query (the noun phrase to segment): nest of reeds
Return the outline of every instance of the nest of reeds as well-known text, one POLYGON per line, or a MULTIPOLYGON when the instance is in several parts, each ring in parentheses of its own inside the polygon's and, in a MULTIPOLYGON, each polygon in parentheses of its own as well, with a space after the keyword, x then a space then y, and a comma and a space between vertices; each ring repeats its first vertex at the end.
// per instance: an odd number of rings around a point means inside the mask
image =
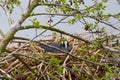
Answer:
MULTIPOLYGON (((69 42, 70 44, 73 48, 70 53, 56 53, 44 52, 44 50, 39 46, 37 42, 30 42, 26 44, 27 43, 22 42, 18 42, 18 46, 16 47, 9 47, 9 51, 10 50, 14 51, 11 53, 3 53, 0 57, 1 57, 0 66, 0 77, 3 79, 10 80, 97 80, 99 79, 108 80, 112 78, 116 79, 120 79, 120 75, 117 74, 118 70, 118 69, 112 67, 116 65, 116 67, 119 66, 119 61, 112 56, 114 55, 110 55, 105 52, 94 46, 89 45, 84 43, 84 42, 77 40, 72 39, 74 38, 70 38, 69 42), (105 64, 107 65, 103 65, 103 63, 105 64)), ((53 40, 46 41, 48 40, 44 41, 39 41, 45 43, 52 42, 56 42, 53 40)))

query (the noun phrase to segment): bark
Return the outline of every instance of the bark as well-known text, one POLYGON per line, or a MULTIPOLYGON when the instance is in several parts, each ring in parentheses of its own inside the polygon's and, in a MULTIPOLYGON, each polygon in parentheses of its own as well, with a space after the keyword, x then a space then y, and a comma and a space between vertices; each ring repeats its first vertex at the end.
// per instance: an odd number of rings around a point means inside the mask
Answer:
POLYGON ((32 28, 39 28, 37 29, 43 28, 44 29, 53 31, 64 34, 72 37, 85 42, 85 43, 92 44, 89 40, 86 40, 78 36, 74 36, 73 34, 70 34, 66 32, 52 27, 48 27, 43 25, 36 25, 38 26, 34 25, 28 25, 26 26, 22 26, 20 30, 32 28))
POLYGON ((4 34, 0 28, 0 33, 3 38, 4 36, 4 34))
POLYGON ((19 18, 18 21, 17 21, 13 24, 11 29, 8 31, 0 42, 0 54, 6 51, 6 47, 8 44, 13 38, 16 32, 20 29, 21 25, 24 21, 30 14, 37 5, 37 0, 34 0, 30 5, 19 18))
POLYGON ((14 28, 11 28, 4 37, 0 42, 0 53, 7 51, 6 50, 6 46, 8 45, 9 41, 11 41, 13 39, 14 35, 15 34, 17 30, 15 26, 14 28))

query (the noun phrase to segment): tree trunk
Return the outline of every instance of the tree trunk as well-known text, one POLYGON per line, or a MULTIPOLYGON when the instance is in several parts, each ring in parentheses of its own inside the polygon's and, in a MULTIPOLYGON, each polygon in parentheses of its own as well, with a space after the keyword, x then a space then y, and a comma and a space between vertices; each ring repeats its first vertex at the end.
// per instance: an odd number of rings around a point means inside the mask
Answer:
POLYGON ((5 52, 6 48, 6 47, 8 44, 13 38, 16 32, 20 29, 21 25, 24 21, 30 14, 37 5, 37 0, 35 0, 30 4, 29 8, 26 9, 23 14, 19 17, 18 21, 17 21, 13 24, 11 29, 6 33, 8 34, 5 34, 5 35, 1 41, 0 42, 0 54, 4 52, 5 52))
POLYGON ((13 39, 14 35, 15 34, 17 30, 15 26, 14 28, 11 28, 4 37, 0 42, 0 53, 5 52, 6 48, 7 44, 8 46, 9 41, 11 41, 13 39))

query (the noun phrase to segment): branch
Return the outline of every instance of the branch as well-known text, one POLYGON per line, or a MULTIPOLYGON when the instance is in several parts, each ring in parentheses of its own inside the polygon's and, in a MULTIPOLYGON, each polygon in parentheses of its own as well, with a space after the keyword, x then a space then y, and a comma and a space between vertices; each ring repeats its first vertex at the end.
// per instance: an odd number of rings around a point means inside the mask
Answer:
MULTIPOLYGON (((57 31, 56 32, 64 34, 72 37, 85 42, 91 44, 93 43, 89 41, 81 38, 79 36, 75 36, 72 34, 70 34, 61 30, 51 27, 44 26, 42 25, 38 26, 32 25, 26 25, 28 26, 23 26, 22 25, 21 30, 25 29, 36 28, 41 28, 53 31, 57 31)), ((120 50, 111 49, 111 48, 100 45, 102 46, 98 47, 102 50, 106 51, 107 52, 111 52, 120 53, 120 50)))
POLYGON ((7 44, 8 46, 9 41, 13 39, 14 35, 19 29, 21 25, 26 19, 33 10, 38 4, 37 5, 37 0, 35 0, 30 4, 29 8, 27 8, 24 12, 19 18, 11 27, 11 28, 6 34, 2 40, 0 42, 0 53, 6 52, 5 51, 7 44))
POLYGON ((28 9, 31 3, 31 0, 29 0, 28 7, 28 9))
POLYGON ((64 31, 51 27, 49 27, 42 25, 37 26, 33 25, 28 25, 26 26, 21 26, 20 30, 33 28, 39 28, 40 29, 41 28, 53 31, 57 31, 56 32, 64 34, 70 36, 79 40, 81 40, 87 43, 91 44, 91 42, 87 40, 83 39, 78 36, 74 36, 73 34, 70 34, 64 31))
POLYGON ((0 28, 0 33, 3 38, 4 36, 4 34, 0 28))
MULTIPOLYGON (((84 14, 83 14, 80 12, 85 10, 87 9, 80 10, 70 7, 63 5, 59 4, 47 3, 39 3, 40 6, 44 5, 47 6, 51 6, 64 7, 70 9, 71 11, 75 11, 76 13, 74 14, 79 14, 83 16, 84 18, 84 14)), ((114 26, 103 21, 91 16, 85 16, 88 17, 92 18, 96 20, 109 26, 112 27, 112 28, 120 31, 120 29, 119 29, 114 26)), ((96 6, 94 5, 90 7, 96 6)), ((72 15, 70 16, 74 16, 76 15, 72 15)), ((68 15, 63 15, 66 16, 68 15)), ((37 15, 37 14, 36 13, 36 15, 37 15)), ((46 15, 47 15, 47 14, 46 13, 46 15)))
POLYGON ((37 73, 29 67, 26 62, 25 62, 16 54, 12 54, 15 58, 19 60, 23 65, 33 73, 37 73))
MULTIPOLYGON (((65 14, 55 13, 57 14, 53 13, 37 13, 30 16, 32 16, 45 15, 51 15, 64 16, 76 16, 74 15, 78 13, 70 14, 65 14)), ((84 17, 89 17, 98 21, 99 22, 103 23, 113 28, 114 29, 119 30, 120 32, 120 29, 117 28, 111 24, 104 21, 100 20, 94 17, 98 17, 96 16, 87 16, 81 15, 84 17)), ((116 15, 112 15, 112 17, 114 16, 116 15)))
POLYGON ((51 15, 64 16, 75 16, 75 14, 68 14, 56 13, 38 13, 31 15, 32 16, 45 15, 51 15))
MULTIPOLYGON (((77 57, 68 52, 62 50, 56 47, 49 45, 47 45, 43 43, 40 43, 48 47, 56 49, 61 52, 66 54, 77 60, 82 61, 86 61, 84 62, 90 63, 96 65, 102 66, 105 65, 101 63, 101 64, 96 62, 90 61, 86 59, 77 57)), ((38 43, 39 43, 39 42, 38 41, 38 43)))
POLYGON ((94 17, 92 16, 86 16, 89 17, 98 21, 99 22, 103 23, 113 28, 114 29, 118 30, 119 32, 120 30, 120 29, 117 28, 109 23, 107 23, 94 17))
POLYGON ((71 11, 75 11, 79 13, 81 13, 81 10, 76 9, 68 6, 59 4, 53 3, 38 3, 39 6, 56 6, 54 7, 58 6, 56 7, 62 7, 70 9, 71 11))
MULTIPOLYGON (((84 18, 84 14, 83 14, 80 12, 86 10, 87 9, 79 10, 74 8, 64 5, 52 3, 39 3, 40 6, 53 6, 57 7, 55 6, 60 7, 64 7, 70 9, 71 11, 75 11, 76 13, 74 14, 79 14, 83 16, 84 18)), ((120 31, 120 29, 119 29, 112 25, 103 21, 96 18, 92 16, 85 16, 88 17, 92 18, 96 20, 109 26, 112 27, 112 28, 120 31)), ((76 15, 66 14, 52 14, 50 15, 55 15, 66 16, 74 16, 76 15)), ((50 14, 44 13, 46 14, 40 13, 36 14, 35 14, 32 16, 37 15, 48 15, 50 14)), ((92 8, 94 6, 96 6, 94 5, 92 6, 90 7, 92 8)), ((112 15, 112 17, 113 17, 113 16, 112 15)))
POLYGON ((15 37, 12 39, 16 39, 25 40, 29 41, 30 39, 22 37, 15 37))
POLYGON ((105 51, 109 53, 111 52, 114 53, 120 53, 120 50, 117 50, 109 47, 103 46, 101 47, 100 48, 100 49, 105 51))
POLYGON ((0 73, 4 74, 5 76, 0 75, 0 79, 4 79, 3 80, 5 79, 6 80, 16 80, 12 77, 10 76, 12 75, 7 74, 5 71, 0 68, 0 73))
POLYGON ((4 5, 0 4, 1 7, 4 11, 8 19, 9 26, 11 26, 13 22, 12 17, 11 19, 10 12, 9 13, 8 9, 6 9, 4 4, 6 4, 2 2, 3 4, 4 5))
POLYGON ((13 56, 17 59, 29 70, 37 77, 40 77, 38 76, 36 71, 32 69, 31 68, 24 60, 23 62, 23 58, 22 60, 19 56, 20 55, 14 54, 11 55, 13 56))

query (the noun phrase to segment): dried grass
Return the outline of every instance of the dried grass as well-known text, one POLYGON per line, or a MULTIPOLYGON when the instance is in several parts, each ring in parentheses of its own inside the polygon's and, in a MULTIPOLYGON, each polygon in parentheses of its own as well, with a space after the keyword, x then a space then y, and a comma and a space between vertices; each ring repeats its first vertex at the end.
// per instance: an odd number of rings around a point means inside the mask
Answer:
MULTIPOLYGON (((101 78, 104 76, 105 76, 106 71, 103 66, 95 65, 84 61, 80 61, 75 59, 69 55, 67 55, 63 53, 56 53, 44 52, 44 50, 39 47, 38 43, 34 42, 30 42, 32 43, 27 44, 14 55, 8 57, 0 62, 0 74, 5 76, 9 79, 22 80, 96 80, 101 78), (54 58, 58 59, 62 61, 58 64, 51 64, 50 59, 51 61, 51 57, 56 57, 54 58), (58 70, 58 69, 62 67, 62 71, 58 70), (15 57, 16 56, 18 57, 15 57)), ((108 57, 104 56, 107 54, 105 52, 98 49, 91 48, 83 42, 76 40, 75 40, 71 38, 69 41, 73 48, 69 54, 71 54, 77 57, 81 57, 85 59, 88 59, 94 62, 100 63, 104 63, 113 65, 117 64, 116 65, 120 62, 115 61, 115 59, 111 59, 108 54, 108 57), (80 48, 84 46, 85 48, 85 50, 81 50, 80 48)), ((15 47, 8 47, 10 48, 8 49, 13 51, 19 48, 20 44, 18 42, 19 46, 15 47)), ((10 53, 4 53, 4 54, 0 56, 2 58, 8 55, 10 53)), ((114 76, 116 78, 120 79, 120 77, 117 75, 114 74, 110 76, 114 76)), ((41 41, 45 43, 50 42, 50 41, 43 41, 41 41)), ((51 41, 52 43, 53 42, 55 41, 51 41)))

